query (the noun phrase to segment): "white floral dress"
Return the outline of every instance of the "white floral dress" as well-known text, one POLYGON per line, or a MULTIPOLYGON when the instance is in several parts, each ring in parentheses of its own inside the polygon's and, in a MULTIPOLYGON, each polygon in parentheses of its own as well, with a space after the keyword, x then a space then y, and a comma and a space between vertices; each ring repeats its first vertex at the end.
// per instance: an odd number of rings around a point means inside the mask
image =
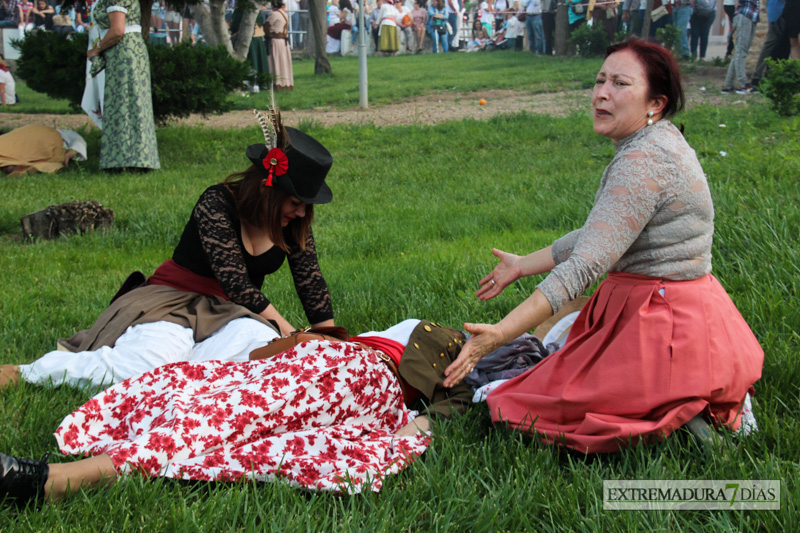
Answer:
POLYGON ((60 450, 66 454, 108 454, 121 474, 137 471, 145 475, 197 480, 243 481, 252 479, 266 481, 278 479, 309 489, 360 492, 364 487, 379 492, 384 475, 397 473, 425 451, 431 439, 426 434, 397 438, 393 433, 417 415, 404 406, 400 386, 385 365, 375 354, 349 342, 311 341, 268 360, 237 363, 215 361, 171 364, 117 384, 94 397, 62 422, 55 434, 60 450))

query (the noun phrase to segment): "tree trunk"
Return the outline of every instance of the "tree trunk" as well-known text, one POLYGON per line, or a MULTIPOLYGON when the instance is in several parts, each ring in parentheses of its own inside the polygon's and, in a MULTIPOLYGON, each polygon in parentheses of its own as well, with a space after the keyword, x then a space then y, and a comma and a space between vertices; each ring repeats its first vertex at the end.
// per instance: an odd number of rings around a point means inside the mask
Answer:
POLYGON ((568 22, 568 6, 563 2, 558 2, 557 7, 555 26, 555 33, 554 42, 556 55, 561 56, 566 56, 568 51, 567 43, 569 23, 568 22))
POLYGON ((233 57, 239 60, 244 61, 247 57, 249 49, 253 36, 255 25, 259 12, 260 4, 254 0, 246 0, 248 5, 245 9, 240 23, 234 48, 233 57))
POLYGON ((208 9, 201 3, 189 5, 191 14, 200 27, 200 31, 208 46, 213 47, 223 45, 231 56, 241 61, 246 59, 252 38, 260 4, 255 0, 246 0, 251 9, 245 9, 239 28, 235 48, 231 38, 228 26, 225 20, 225 0, 210 0, 208 9))
POLYGON ((642 27, 642 34, 641 39, 649 41, 650 39, 650 30, 653 6, 654 0, 647 0, 647 4, 645 14, 645 16, 642 27))
POLYGON ((310 0, 309 5, 310 23, 313 34, 313 49, 309 50, 312 54, 315 60, 315 75, 320 74, 331 74, 331 68, 325 48, 326 44, 327 19, 326 6, 326 0, 310 0))
POLYGON ((141 33, 144 40, 147 45, 149 43, 150 23, 151 16, 152 10, 152 2, 146 1, 140 4, 141 18, 140 22, 141 28, 141 33))

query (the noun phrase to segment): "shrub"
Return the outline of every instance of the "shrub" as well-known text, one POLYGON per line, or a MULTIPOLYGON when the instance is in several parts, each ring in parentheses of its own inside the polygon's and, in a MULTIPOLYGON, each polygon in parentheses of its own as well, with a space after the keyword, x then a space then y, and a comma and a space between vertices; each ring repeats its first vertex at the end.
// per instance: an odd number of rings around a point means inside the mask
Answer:
POLYGON ((570 46, 577 48, 578 55, 585 58, 600 57, 604 56, 606 49, 610 44, 605 31, 598 23, 593 25, 583 24, 573 32, 569 39, 570 46))
POLYGON ((149 46, 152 77, 153 104, 156 121, 162 123, 174 118, 186 117, 191 113, 207 114, 226 112, 232 107, 227 98, 230 92, 241 87, 243 83, 250 75, 249 63, 233 59, 223 46, 212 48, 205 46, 192 46, 186 43, 171 47, 160 45, 149 46))
MULTIPOLYGON (((229 110, 231 105, 226 98, 231 91, 242 86, 245 80, 253 80, 248 63, 233 59, 223 47, 192 46, 187 43, 171 47, 160 45, 148 45, 150 59, 154 115, 157 123, 162 124, 174 118, 185 117, 192 113, 206 114, 219 113, 229 110)), ((16 42, 21 54, 18 63, 17 74, 33 90, 44 93, 51 97, 67 99, 75 110, 79 109, 85 83, 86 53, 88 38, 86 34, 71 34, 67 36, 45 31, 30 32, 24 40, 16 42)))
POLYGON ((27 83, 30 89, 57 99, 67 99, 74 110, 79 110, 85 83, 86 55, 88 40, 88 34, 76 34, 71 38, 54 32, 42 31, 29 32, 24 40, 16 40, 12 43, 20 50, 20 57, 17 62, 16 75, 27 83))
POLYGON ((656 41, 660 43, 665 48, 671 51, 675 57, 681 57, 680 42, 680 30, 672 24, 668 24, 662 28, 661 28, 656 31, 656 41))
POLYGON ((774 60, 769 57, 766 61, 768 68, 767 75, 758 87, 772 103, 772 109, 782 116, 790 116, 800 113, 800 60, 794 59, 774 60))

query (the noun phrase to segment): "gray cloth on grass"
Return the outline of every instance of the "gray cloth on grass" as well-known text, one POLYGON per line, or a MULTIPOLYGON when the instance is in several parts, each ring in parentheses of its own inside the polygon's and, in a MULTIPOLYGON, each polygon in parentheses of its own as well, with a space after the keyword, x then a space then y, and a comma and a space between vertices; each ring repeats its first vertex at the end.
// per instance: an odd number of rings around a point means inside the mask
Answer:
POLYGON ((520 336, 510 343, 497 349, 479 361, 471 373, 466 376, 465 382, 474 388, 478 388, 492 381, 516 377, 529 369, 545 358, 549 353, 542 343, 537 337, 527 333, 520 336))

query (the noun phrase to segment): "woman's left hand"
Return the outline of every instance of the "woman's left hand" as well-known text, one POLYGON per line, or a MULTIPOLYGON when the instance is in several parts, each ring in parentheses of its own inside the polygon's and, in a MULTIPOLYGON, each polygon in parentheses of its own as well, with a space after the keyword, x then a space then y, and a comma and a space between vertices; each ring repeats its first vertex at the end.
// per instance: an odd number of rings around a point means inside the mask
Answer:
POLYGON ((504 335, 498 324, 473 324, 467 323, 463 325, 467 331, 473 335, 463 347, 457 359, 445 369, 446 378, 443 386, 450 388, 460 383, 474 368, 481 359, 504 344, 504 335))

